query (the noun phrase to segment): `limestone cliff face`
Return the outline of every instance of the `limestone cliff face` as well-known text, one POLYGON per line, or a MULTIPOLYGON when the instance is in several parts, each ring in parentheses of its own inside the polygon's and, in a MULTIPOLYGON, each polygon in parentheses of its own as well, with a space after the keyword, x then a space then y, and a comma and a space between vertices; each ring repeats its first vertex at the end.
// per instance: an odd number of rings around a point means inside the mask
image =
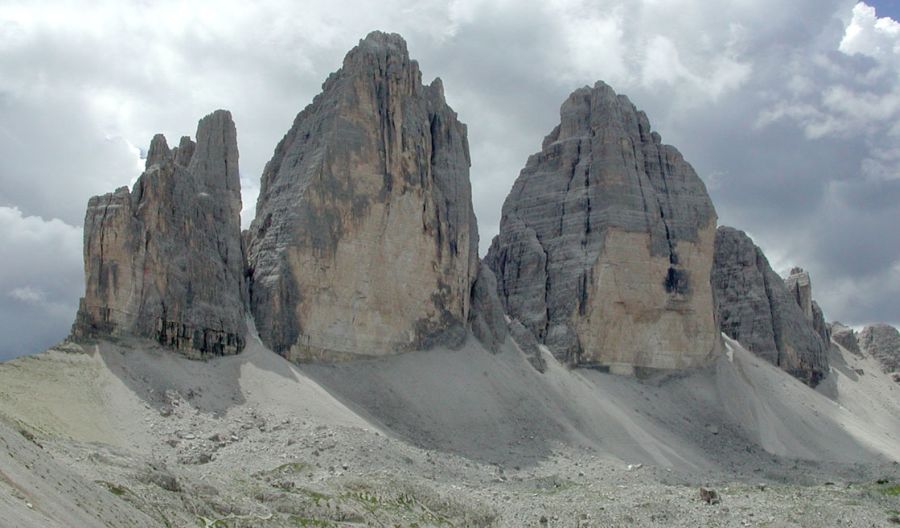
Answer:
POLYGON ((893 326, 886 324, 874 324, 865 327, 859 335, 859 346, 862 352, 875 358, 881 363, 883 371, 887 373, 894 372, 900 372, 900 332, 893 326))
POLYGON ((573 92, 561 107, 561 123, 543 141, 542 151, 530 157, 504 204, 499 237, 494 238, 486 261, 496 274, 500 296, 510 316, 523 324, 559 358, 572 364, 604 366, 629 372, 635 367, 678 369, 706 364, 720 342, 709 281, 717 216, 702 181, 674 147, 662 144, 659 134, 652 132, 646 115, 601 81, 592 88, 586 87, 573 92))
POLYGON ((198 125, 195 143, 185 136, 178 147, 170 150, 163 135, 154 136, 148 154, 145 170, 130 193, 124 186, 113 193, 90 198, 84 224, 84 256, 86 288, 72 331, 74 337, 134 335, 152 338, 191 357, 232 354, 242 350, 246 333, 244 271, 239 218, 241 205, 236 132, 230 113, 220 110, 203 118, 198 125))
MULTIPOLYGON (((718 228, 715 241, 715 259, 711 276, 721 330, 756 354, 814 387, 828 373, 827 344, 814 326, 811 293, 800 288, 790 288, 779 275, 773 271, 763 253, 744 232, 725 226, 718 228)), ((798 286, 802 281, 788 281, 791 286, 798 286)), ((808 275, 804 284, 809 285, 808 275)))
POLYGON ((339 359, 461 343, 469 316, 471 288, 477 275, 477 227, 471 203, 466 128, 445 102, 440 80, 424 87, 417 63, 409 59, 405 42, 400 36, 374 32, 346 55, 342 68, 325 81, 322 93, 298 115, 263 173, 255 220, 250 227, 248 252, 252 309, 262 339, 270 348, 292 359, 339 359))

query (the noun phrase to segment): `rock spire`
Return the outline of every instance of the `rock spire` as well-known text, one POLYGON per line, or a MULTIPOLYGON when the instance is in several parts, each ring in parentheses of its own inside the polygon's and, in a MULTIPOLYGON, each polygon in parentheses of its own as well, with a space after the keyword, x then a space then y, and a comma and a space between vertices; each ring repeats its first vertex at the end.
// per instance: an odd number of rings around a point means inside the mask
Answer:
POLYGON ((198 125, 195 142, 184 136, 178 147, 170 149, 163 135, 155 135, 148 151, 145 170, 130 192, 126 187, 89 200, 84 227, 84 256, 86 289, 71 333, 77 338, 128 335, 151 338, 192 358, 237 353, 243 348, 246 333, 244 267, 240 231, 241 199, 235 126, 230 113, 221 109, 203 118, 198 125))
POLYGON ((343 66, 325 81, 322 92, 297 117, 264 169, 256 215, 248 233, 251 305, 262 340, 274 350, 296 360, 318 359, 337 360, 461 343, 466 337, 472 287, 478 275, 477 227, 471 201, 469 149, 465 126, 445 101, 440 79, 423 86, 418 64, 409 58, 405 41, 399 35, 372 32, 344 57, 343 66))

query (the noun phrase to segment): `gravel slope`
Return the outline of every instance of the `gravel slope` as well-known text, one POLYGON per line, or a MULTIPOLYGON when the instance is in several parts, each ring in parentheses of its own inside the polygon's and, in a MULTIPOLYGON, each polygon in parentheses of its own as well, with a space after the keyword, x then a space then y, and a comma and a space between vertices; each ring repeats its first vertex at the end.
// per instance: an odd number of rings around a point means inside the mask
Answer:
POLYGON ((879 372, 872 360, 835 349, 833 376, 815 392, 733 343, 715 365, 701 371, 636 380, 589 370, 568 370, 551 360, 547 374, 536 373, 511 342, 496 356, 472 344, 459 351, 439 350, 337 365, 292 365, 253 341, 242 355, 201 363, 184 360, 140 340, 79 347, 69 345, 0 365, 0 481, 0 516, 8 526, 205 526, 333 526, 883 526, 900 510, 900 399, 900 386, 879 372), (714 486, 722 503, 710 506, 700 499, 698 487, 714 486))

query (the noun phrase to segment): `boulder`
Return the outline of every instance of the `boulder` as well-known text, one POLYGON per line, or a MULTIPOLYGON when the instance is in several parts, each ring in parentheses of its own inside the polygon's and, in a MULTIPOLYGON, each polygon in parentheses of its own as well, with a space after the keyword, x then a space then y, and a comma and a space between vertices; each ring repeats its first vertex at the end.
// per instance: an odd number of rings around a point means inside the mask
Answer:
POLYGON ((81 300, 71 335, 75 338, 128 335, 151 338, 192 358, 237 353, 243 348, 246 333, 244 263, 240 233, 241 200, 235 125, 229 112, 220 109, 199 121, 195 142, 183 137, 178 147, 170 149, 163 135, 155 135, 148 151, 145 170, 130 192, 126 187, 89 200, 84 226, 85 295, 81 300))
POLYGON ((418 64, 409 58, 405 41, 399 35, 372 32, 346 55, 341 68, 326 79, 321 92, 296 118, 264 169, 255 217, 247 235, 251 307, 261 339, 267 346, 291 359, 336 361, 439 346, 458 346, 466 339, 472 287, 478 276, 478 237, 469 181, 470 158, 465 126, 445 101, 441 80, 423 86, 418 64))
POLYGON ((761 249, 743 232, 723 225, 717 230, 715 242, 715 258, 712 273, 712 281, 720 328, 725 334, 741 343, 744 347, 810 385, 815 386, 828 374, 827 345, 797 300, 796 291, 790 290, 783 279, 773 271, 761 249))
POLYGON ((519 321, 559 359, 572 365, 599 366, 625 372, 638 368, 682 369, 707 364, 720 343, 709 280, 717 215, 702 181, 674 147, 663 144, 658 133, 652 131, 646 115, 603 82, 574 91, 561 107, 561 122, 543 141, 542 150, 529 158, 504 203, 499 235, 494 239, 485 260, 497 276, 499 295, 509 315, 519 321))

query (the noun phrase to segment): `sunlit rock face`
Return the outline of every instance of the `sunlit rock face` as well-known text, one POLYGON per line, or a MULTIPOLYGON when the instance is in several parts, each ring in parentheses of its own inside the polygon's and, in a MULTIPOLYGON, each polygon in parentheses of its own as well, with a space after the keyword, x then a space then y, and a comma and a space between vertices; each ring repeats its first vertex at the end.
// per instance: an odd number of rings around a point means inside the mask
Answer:
POLYGON ((574 91, 561 107, 561 122, 543 141, 542 150, 530 157, 504 204, 499 237, 494 238, 486 261, 497 277, 499 293, 509 315, 527 328, 560 359, 574 365, 597 366, 628 373, 637 368, 681 369, 707 364, 719 343, 710 280, 717 215, 702 181, 674 147, 662 143, 659 134, 652 131, 646 115, 604 83, 600 83, 574 91))
POLYGON ((247 234, 251 305, 261 338, 271 348, 293 360, 340 360, 443 345, 454 346, 465 340, 472 286, 478 274, 477 228, 472 206, 466 128, 446 103, 440 79, 423 86, 418 64, 409 58, 405 42, 397 35, 373 32, 348 53, 341 68, 324 82, 322 93, 298 115, 264 170, 255 218, 247 234))
POLYGON ((230 112, 218 110, 199 121, 195 142, 184 136, 177 148, 170 149, 162 134, 154 137, 148 152, 146 168, 130 192, 124 187, 89 201, 84 224, 84 256, 86 288, 71 334, 76 338, 131 335, 151 338, 192 358, 238 353, 244 346, 246 329, 245 318, 246 293, 239 217, 241 206, 236 130, 230 112))

